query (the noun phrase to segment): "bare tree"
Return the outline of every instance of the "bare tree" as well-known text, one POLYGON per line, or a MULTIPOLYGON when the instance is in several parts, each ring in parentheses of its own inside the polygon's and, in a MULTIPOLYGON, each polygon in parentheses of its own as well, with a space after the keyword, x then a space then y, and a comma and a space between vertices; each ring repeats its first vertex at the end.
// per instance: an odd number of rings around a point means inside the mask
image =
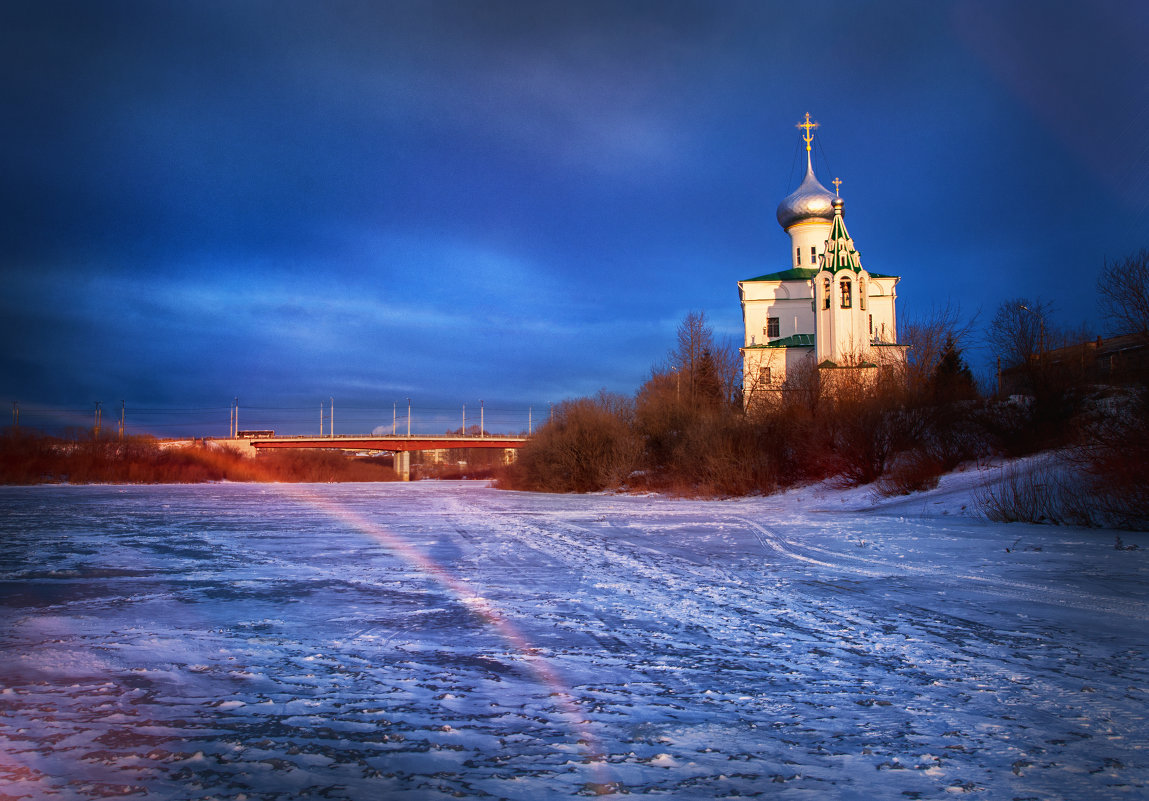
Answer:
POLYGON ((716 394, 721 396, 723 402, 735 402, 740 386, 741 358, 738 346, 728 339, 717 343, 713 330, 706 320, 705 312, 692 312, 687 314, 679 325, 676 334, 676 345, 668 355, 667 370, 676 376, 676 385, 682 399, 694 404, 701 401, 704 395, 713 400, 716 394))
POLYGON ((1139 252, 1111 264, 1107 261, 1099 278, 1097 285, 1101 298, 1102 309, 1112 322, 1114 333, 1136 333, 1149 334, 1149 248, 1142 248, 1139 252))
POLYGON ((712 351, 712 355, 716 371, 722 387, 724 398, 728 403, 741 404, 742 376, 742 358, 740 348, 731 338, 727 337, 723 341, 715 343, 712 351))
POLYGON ((987 340, 994 353, 1000 357, 1002 369, 1001 380, 1003 390, 1022 391, 1032 395, 1036 404, 1033 410, 1035 431, 1044 426, 1043 437, 1050 432, 1062 437, 1061 427, 1078 412, 1082 397, 1080 390, 1084 379, 1083 361, 1076 358, 1066 358, 1067 352, 1056 352, 1081 332, 1067 333, 1053 325, 1049 319, 1050 304, 1015 297, 1000 306, 987 331, 987 340))
POLYGON ((946 354, 948 348, 963 347, 973 328, 976 317, 962 324, 959 308, 948 304, 942 308, 934 308, 925 316, 901 326, 901 343, 909 346, 906 358, 907 384, 912 391, 922 393, 929 384, 946 354))
POLYGON ((695 397, 696 381, 704 352, 713 348, 713 333, 705 318, 705 313, 690 311, 678 326, 676 334, 676 345, 669 355, 671 369, 679 374, 684 396, 692 401, 695 397))
POLYGON ((1001 303, 986 332, 987 343, 994 354, 999 357, 1003 368, 1023 367, 1038 362, 1042 354, 1050 348, 1055 334, 1048 322, 1050 303, 1021 298, 1014 298, 1001 303))

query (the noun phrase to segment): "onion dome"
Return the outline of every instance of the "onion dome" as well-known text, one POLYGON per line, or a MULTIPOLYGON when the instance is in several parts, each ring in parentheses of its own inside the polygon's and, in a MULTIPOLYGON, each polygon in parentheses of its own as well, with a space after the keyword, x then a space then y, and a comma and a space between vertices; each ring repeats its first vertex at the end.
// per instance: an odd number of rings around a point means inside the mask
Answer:
POLYGON ((777 209, 777 220, 784 230, 798 223, 811 219, 832 221, 834 217, 833 202, 837 196, 822 186, 815 176, 809 158, 806 176, 800 186, 792 193, 782 200, 777 209))

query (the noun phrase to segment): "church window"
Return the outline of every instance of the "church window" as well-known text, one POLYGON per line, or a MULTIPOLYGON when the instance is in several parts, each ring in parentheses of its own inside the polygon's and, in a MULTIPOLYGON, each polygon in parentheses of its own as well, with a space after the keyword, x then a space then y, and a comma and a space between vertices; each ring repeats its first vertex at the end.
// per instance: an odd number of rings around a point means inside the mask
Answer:
POLYGON ((873 335, 873 319, 872 314, 869 314, 868 317, 869 333, 872 338, 873 335))
POLYGON ((824 304, 823 308, 827 310, 830 309, 831 299, 831 282, 829 276, 824 279, 824 304))
POLYGON ((771 367, 759 367, 759 383, 768 385, 771 384, 771 367))
POLYGON ((846 309, 851 307, 851 284, 849 280, 844 278, 840 281, 841 303, 841 308, 846 309))
POLYGON ((799 246, 796 250, 796 264, 800 266, 801 264, 801 249, 799 246))
POLYGON ((768 337, 775 338, 780 337, 780 318, 774 317, 769 317, 767 320, 767 326, 764 332, 768 337))
POLYGON ((866 299, 867 291, 865 279, 859 279, 859 300, 861 310, 866 310, 866 299))
POLYGON ((816 247, 811 245, 811 257, 810 255, 811 264, 815 264, 817 259, 816 258, 816 247))

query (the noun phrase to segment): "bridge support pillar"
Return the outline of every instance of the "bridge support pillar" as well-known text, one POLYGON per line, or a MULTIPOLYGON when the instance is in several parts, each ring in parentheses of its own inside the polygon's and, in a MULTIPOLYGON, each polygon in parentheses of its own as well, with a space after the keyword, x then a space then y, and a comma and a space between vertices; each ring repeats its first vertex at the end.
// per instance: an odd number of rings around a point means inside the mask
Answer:
POLYGON ((394 452, 393 458, 394 470, 398 474, 401 481, 410 481, 410 452, 394 452))

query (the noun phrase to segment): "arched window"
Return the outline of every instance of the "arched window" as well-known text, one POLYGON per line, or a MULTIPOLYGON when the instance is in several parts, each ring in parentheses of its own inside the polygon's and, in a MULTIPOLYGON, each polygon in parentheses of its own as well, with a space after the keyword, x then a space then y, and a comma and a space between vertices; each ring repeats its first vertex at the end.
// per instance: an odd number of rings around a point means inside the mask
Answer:
POLYGON ((847 277, 840 280, 841 304, 841 308, 846 309, 851 307, 851 282, 847 277))
POLYGON ((831 299, 831 281, 828 276, 824 278, 824 304, 823 308, 827 310, 830 309, 831 299))
POLYGON ((866 309, 867 299, 867 289, 865 279, 859 279, 859 297, 860 307, 863 311, 866 309))
POLYGON ((796 251, 796 265, 801 266, 801 248, 797 246, 796 251))

